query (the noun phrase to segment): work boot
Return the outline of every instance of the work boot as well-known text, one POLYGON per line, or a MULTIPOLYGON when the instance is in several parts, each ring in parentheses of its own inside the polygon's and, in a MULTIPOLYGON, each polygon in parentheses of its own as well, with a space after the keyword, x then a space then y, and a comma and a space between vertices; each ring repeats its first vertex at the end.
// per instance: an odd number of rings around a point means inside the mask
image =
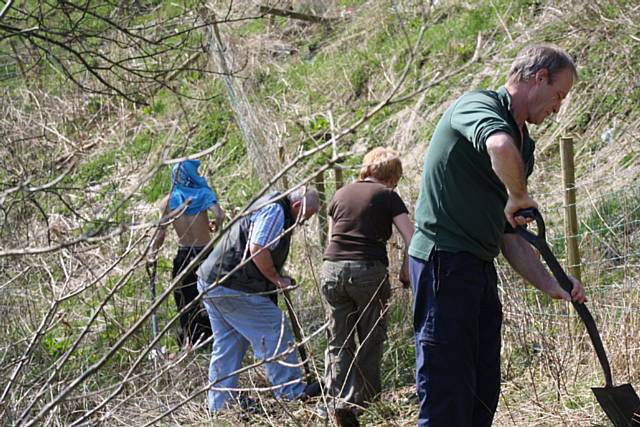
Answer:
POLYGON ((300 398, 300 400, 304 402, 310 398, 320 396, 322 392, 322 388, 320 382, 316 381, 314 381, 309 383, 305 386, 303 394, 300 398))
POLYGON ((351 409, 345 408, 336 408, 334 412, 334 418, 337 426, 344 427, 359 427, 360 425, 359 421, 355 413, 351 409))
POLYGON ((244 393, 239 393, 236 397, 232 399, 228 399, 224 404, 224 409, 237 411, 241 414, 257 414, 262 412, 260 402, 248 396, 244 393))

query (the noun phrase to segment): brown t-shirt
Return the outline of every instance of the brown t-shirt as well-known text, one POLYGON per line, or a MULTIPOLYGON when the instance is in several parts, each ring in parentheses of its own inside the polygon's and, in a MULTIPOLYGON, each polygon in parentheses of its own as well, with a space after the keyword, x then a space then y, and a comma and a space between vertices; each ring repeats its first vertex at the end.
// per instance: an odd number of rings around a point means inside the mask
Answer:
POLYGON ((337 191, 327 210, 333 221, 331 237, 322 259, 331 261, 348 260, 379 260, 388 265, 386 244, 392 233, 393 218, 408 211, 400 196, 392 190, 379 183, 364 181, 358 181, 344 187, 337 191))

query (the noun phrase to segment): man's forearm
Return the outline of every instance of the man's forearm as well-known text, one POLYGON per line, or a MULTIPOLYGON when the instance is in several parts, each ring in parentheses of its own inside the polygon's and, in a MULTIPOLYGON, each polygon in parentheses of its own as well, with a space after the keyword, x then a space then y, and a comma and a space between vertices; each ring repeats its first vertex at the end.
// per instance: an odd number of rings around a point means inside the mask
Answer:
POLYGON ((521 237, 515 234, 504 234, 502 244, 502 252, 505 257, 514 270, 535 287, 543 292, 548 293, 550 284, 554 280, 542 263, 534 251, 530 244, 521 237))
POLYGON ((221 227, 225 217, 225 215, 224 211, 218 203, 216 203, 210 207, 210 211, 211 211, 214 217, 214 222, 217 230, 219 230, 221 227))
POLYGON ((157 253, 160 248, 163 244, 165 239, 166 233, 165 228, 161 226, 157 231, 155 235, 154 239, 151 245, 151 253, 153 254, 157 253))
POLYGON ((504 234, 502 244, 502 251, 505 257, 513 268, 527 281, 540 290, 553 298, 580 303, 584 303, 586 299, 584 288, 582 284, 573 277, 568 276, 572 283, 572 289, 569 294, 546 269, 531 246, 521 237, 515 234, 504 234))
POLYGON ((254 263, 260 272, 270 281, 277 286, 282 286, 282 277, 276 269, 273 263, 273 260, 270 251, 265 247, 255 244, 250 244, 250 252, 254 263))

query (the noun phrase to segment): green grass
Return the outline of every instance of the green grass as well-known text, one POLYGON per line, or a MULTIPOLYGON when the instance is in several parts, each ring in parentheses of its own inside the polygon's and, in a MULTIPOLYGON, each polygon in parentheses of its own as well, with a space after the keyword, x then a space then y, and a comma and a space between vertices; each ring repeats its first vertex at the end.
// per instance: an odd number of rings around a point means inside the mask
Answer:
POLYGON ((164 135, 159 135, 155 134, 149 130, 145 130, 143 133, 139 134, 130 142, 125 145, 124 155, 132 161, 138 161, 149 154, 153 149, 161 144, 164 137, 164 135))
POLYGON ((266 31, 268 24, 268 19, 261 18, 259 19, 253 19, 248 21, 237 29, 235 33, 238 37, 245 37, 262 34, 266 31))
POLYGON ((142 189, 143 199, 149 203, 153 203, 159 200, 167 194, 168 194, 170 187, 170 169, 166 167, 159 170, 159 172, 155 173, 150 180, 142 189))
MULTIPOLYGON (((380 77, 383 70, 391 64, 391 59, 395 58, 393 71, 397 74, 402 70, 409 59, 409 52, 416 42, 423 20, 421 16, 396 15, 386 8, 379 13, 389 14, 388 19, 378 19, 378 25, 364 29, 345 27, 344 31, 349 37, 349 44, 340 49, 326 49, 336 37, 335 33, 318 33, 309 37, 307 47, 320 50, 310 60, 304 58, 305 50, 301 49, 299 54, 280 61, 282 66, 277 72, 268 73, 261 71, 257 78, 260 96, 267 100, 269 107, 278 111, 280 103, 272 103, 268 100, 285 98, 292 102, 304 105, 311 111, 323 111, 337 94, 348 95, 346 104, 339 103, 334 108, 334 114, 346 114, 354 121, 364 115, 370 102, 375 103, 379 99, 369 99, 369 92, 379 96, 389 90, 388 82, 380 77)), ((415 67, 410 72, 408 84, 420 85, 419 78, 428 78, 444 66, 451 67, 468 61, 474 52, 478 33, 488 34, 500 26, 497 14, 509 10, 511 14, 503 18, 507 26, 527 12, 532 2, 527 1, 511 2, 505 0, 493 2, 481 2, 471 7, 455 2, 435 11, 436 22, 427 25, 415 67)), ((396 104, 376 115, 367 126, 358 130, 360 136, 371 140, 371 146, 383 145, 390 135, 374 131, 378 125, 386 121, 388 117, 406 105, 396 104)), ((455 84, 464 76, 456 76, 450 84, 430 89, 427 95, 427 102, 440 102, 450 86, 455 84)), ((499 31, 494 37, 499 39, 505 36, 499 31)))
MULTIPOLYGON (((246 146, 240 131, 236 124, 235 116, 225 97, 218 95, 225 90, 220 80, 216 80, 205 86, 205 97, 211 97, 202 110, 196 112, 190 121, 198 124, 193 133, 187 140, 179 136, 175 136, 168 154, 170 158, 179 158, 203 151, 220 142, 225 142, 223 146, 210 155, 200 158, 202 164, 199 171, 207 178, 211 186, 217 194, 223 206, 239 206, 245 203, 260 186, 259 182, 249 175, 233 182, 227 182, 230 177, 238 175, 238 165, 246 159, 246 146)), ((168 194, 170 187, 170 174, 171 166, 163 166, 145 185, 141 191, 145 201, 153 203, 168 194)), ((157 135, 146 131, 136 137, 126 151, 135 159, 139 158, 150 150, 158 148, 166 139, 166 135, 157 135)), ((173 114, 172 96, 162 91, 154 103, 143 109, 144 113, 160 120, 173 114)), ((198 86, 192 86, 190 90, 195 90, 198 86)))
POLYGON ((56 359, 61 356, 70 348, 72 343, 72 339, 65 334, 62 328, 55 328, 45 335, 42 339, 42 346, 46 352, 51 358, 56 359))
POLYGON ((640 226, 640 187, 631 187, 605 196, 603 199, 599 200, 595 207, 587 216, 585 220, 581 222, 580 232, 583 233, 595 230, 600 237, 610 237, 615 234, 624 232, 629 233, 640 226), (627 223, 626 228, 622 229, 619 226, 627 223))
MULTIPOLYGON (((469 81, 482 87, 494 86, 497 77, 478 74, 488 66, 502 73, 522 40, 553 41, 570 47, 579 57, 582 80, 575 85, 584 111, 574 126, 579 135, 588 132, 593 153, 604 147, 593 124, 636 119, 640 93, 632 74, 640 60, 640 45, 631 42, 622 18, 635 3, 616 0, 603 8, 603 16, 612 21, 605 27, 598 13, 582 13, 550 25, 539 20, 543 7, 553 6, 550 2, 494 0, 495 9, 489 2, 442 2, 429 19, 425 38, 406 84, 407 92, 427 81, 438 72, 446 72, 467 61, 475 48, 476 35, 481 32, 488 48, 480 63, 426 94, 423 111, 428 111, 449 100, 453 91, 466 90, 469 81), (516 43, 503 46, 506 34, 495 13, 500 13, 516 43), (579 42, 571 38, 581 31, 590 36, 579 42)), ((312 135, 330 130, 325 111, 330 110, 341 129, 363 116, 390 86, 382 73, 397 74, 406 64, 409 49, 415 41, 423 17, 393 15, 388 3, 376 6, 376 16, 368 16, 371 1, 338 1, 338 5, 355 6, 354 18, 338 24, 331 30, 310 26, 296 36, 284 35, 285 40, 299 47, 299 53, 266 61, 245 83, 257 85, 256 101, 267 109, 272 120, 285 131, 288 152, 314 147, 319 141, 301 141, 294 120, 312 135), (402 28, 408 32, 409 44, 400 36, 402 28), (304 58, 310 49, 317 49, 313 58, 304 58)), ((128 138, 126 144, 118 147, 110 141, 84 153, 76 171, 64 183, 80 189, 103 183, 99 194, 78 190, 64 195, 88 212, 89 222, 78 224, 78 230, 87 231, 104 225, 105 217, 121 199, 123 175, 151 170, 161 145, 169 143, 169 157, 179 157, 201 151, 225 138, 225 146, 201 160, 207 177, 230 217, 265 184, 253 175, 244 142, 219 80, 206 73, 188 72, 176 79, 176 88, 188 95, 211 97, 207 102, 186 101, 180 104, 169 91, 159 91, 146 107, 135 111, 131 128, 148 129, 128 138), (167 141, 166 124, 179 120, 180 130, 173 141, 167 141), (189 120, 180 115, 186 110, 189 120)), ((524 406, 536 408, 525 397, 535 387, 542 397, 536 404, 544 405, 555 398, 550 351, 535 352, 534 345, 541 336, 559 340, 567 332, 557 304, 532 289, 522 293, 506 286, 504 292, 518 307, 506 306, 503 374, 511 393, 503 398, 516 411, 524 406), (532 319, 523 307, 541 308, 546 314, 532 319)), ((603 270, 598 278, 601 285, 618 284, 635 273, 631 261, 624 271, 615 255, 636 253, 637 224, 640 220, 640 190, 624 186, 618 191, 598 200, 594 209, 583 203, 581 234, 595 232, 591 241, 581 241, 581 248, 593 249, 585 259, 603 270)), ((149 305, 148 278, 143 270, 137 271, 108 305, 62 373, 65 378, 72 378, 104 354, 149 305)), ((121 271, 63 307, 69 326, 58 325, 46 333, 27 370, 35 377, 66 351, 85 321, 119 279, 121 271)), ((409 302, 395 302, 388 313, 389 333, 383 363, 385 392, 397 399, 396 388, 412 386, 415 350, 412 344, 409 302)), ((150 320, 120 349, 105 368, 83 385, 88 391, 103 391, 118 381, 151 337, 150 320)), ((356 144, 369 148, 388 144, 390 136, 397 128, 394 114, 413 105, 415 100, 386 108, 342 142, 341 152, 356 144)), ((66 116, 57 128, 74 141, 82 142, 93 126, 90 117, 108 110, 110 100, 103 96, 88 97, 78 117, 66 116)), ((415 409, 415 402, 393 405, 391 399, 376 404, 362 418, 368 424, 393 424, 415 409)), ((203 385, 207 363, 189 362, 198 372, 187 380, 171 371, 144 399, 169 391, 203 385)), ((141 198, 150 204, 166 194, 169 187, 169 166, 161 168, 141 190, 141 198)), ((317 296, 310 291, 311 273, 301 266, 299 274, 306 293, 301 297, 310 302, 308 332, 323 323, 322 313, 316 312, 317 296)), ((589 419, 590 398, 578 396, 569 399, 559 396, 554 407, 589 419)), ((128 245, 129 234, 94 247, 105 262, 114 260, 128 245)), ((61 73, 47 66, 40 83, 51 84, 50 96, 63 96, 70 85, 61 73)), ((66 279, 61 268, 51 269, 36 280, 17 279, 18 288, 27 289, 35 283, 62 282, 66 279)), ((160 17, 170 16, 191 3, 164 3, 156 1, 143 3, 160 17)), ((19 213, 15 207, 11 214, 40 233, 37 209, 27 204, 19 213)), ((122 222, 141 221, 131 213, 144 203, 132 199, 111 220, 109 227, 122 222)), ((237 38, 261 35, 266 29, 266 20, 254 20, 239 26, 237 38)), ((621 148, 619 164, 626 169, 637 166, 637 150, 630 145, 621 148)), ((570 348, 566 357, 576 357, 576 391, 583 383, 585 355, 570 348)), ((357 176, 361 154, 343 161, 345 184, 357 176)), ((327 161, 327 152, 309 159, 291 174, 310 170, 327 161)), ((59 212, 57 198, 32 193, 47 212, 59 212)), ((171 296, 158 310, 161 327, 176 311, 171 296)), ((158 290, 168 282, 170 259, 162 257, 158 290)), ((326 343, 323 333, 309 344, 320 361, 326 343)), ((415 144, 424 144, 437 120, 428 120, 415 144)), ((303 265, 304 247, 291 253, 290 264, 303 265)), ((553 250, 560 259, 564 256, 564 240, 553 240, 553 250)), ((538 161, 548 165, 558 161, 555 149, 538 161)), ((22 268, 40 268, 30 260, 14 260, 22 268)), ((68 407, 61 407, 58 421, 73 417, 68 407)), ((49 182, 53 167, 37 176, 39 182, 49 182)), ((554 211, 549 220, 550 228, 559 223, 561 214, 554 211)), ((90 263, 93 247, 76 255, 90 263)), ((24 114, 37 113, 39 106, 31 100, 24 114)), ((329 197, 336 190, 332 180, 327 179, 326 192, 329 197)), ((288 20, 278 18, 275 30, 287 28, 288 20)), ((594 311, 599 317, 610 314, 594 303, 594 311)), ((175 349, 172 331, 163 343, 175 349)), ((37 294, 33 296, 34 307, 45 307, 37 294)), ((93 403, 79 399, 78 411, 93 403)), ((570 417, 565 420, 568 425, 582 425, 570 417)), ((100 117, 101 125, 108 125, 110 117, 100 117)), ((65 261, 68 252, 50 262, 65 261)), ((25 341, 17 332, 13 342, 25 341)), ((553 186, 555 177, 550 174, 548 184, 553 186)), ((404 180, 419 180, 417 176, 406 176, 404 180)), ((141 16, 140 25, 152 18, 141 16)), ((23 394, 29 388, 19 385, 23 394)))
POLYGON ((107 150, 95 156, 89 161, 84 163, 79 167, 79 171, 76 175, 76 182, 85 185, 94 185, 101 182, 106 178, 112 176, 116 166, 117 150, 107 150))

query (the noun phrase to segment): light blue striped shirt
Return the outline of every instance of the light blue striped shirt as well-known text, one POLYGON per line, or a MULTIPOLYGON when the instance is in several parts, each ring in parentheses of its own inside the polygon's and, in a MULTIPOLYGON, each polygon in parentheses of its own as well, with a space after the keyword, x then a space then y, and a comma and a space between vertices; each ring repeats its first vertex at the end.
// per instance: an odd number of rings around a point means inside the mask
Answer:
MULTIPOLYGON (((281 235, 284 229, 284 212, 282 207, 277 203, 272 203, 256 211, 251 218, 251 228, 250 243, 259 245, 263 247, 281 235)), ((280 238, 268 246, 270 250, 274 250, 280 238)))

